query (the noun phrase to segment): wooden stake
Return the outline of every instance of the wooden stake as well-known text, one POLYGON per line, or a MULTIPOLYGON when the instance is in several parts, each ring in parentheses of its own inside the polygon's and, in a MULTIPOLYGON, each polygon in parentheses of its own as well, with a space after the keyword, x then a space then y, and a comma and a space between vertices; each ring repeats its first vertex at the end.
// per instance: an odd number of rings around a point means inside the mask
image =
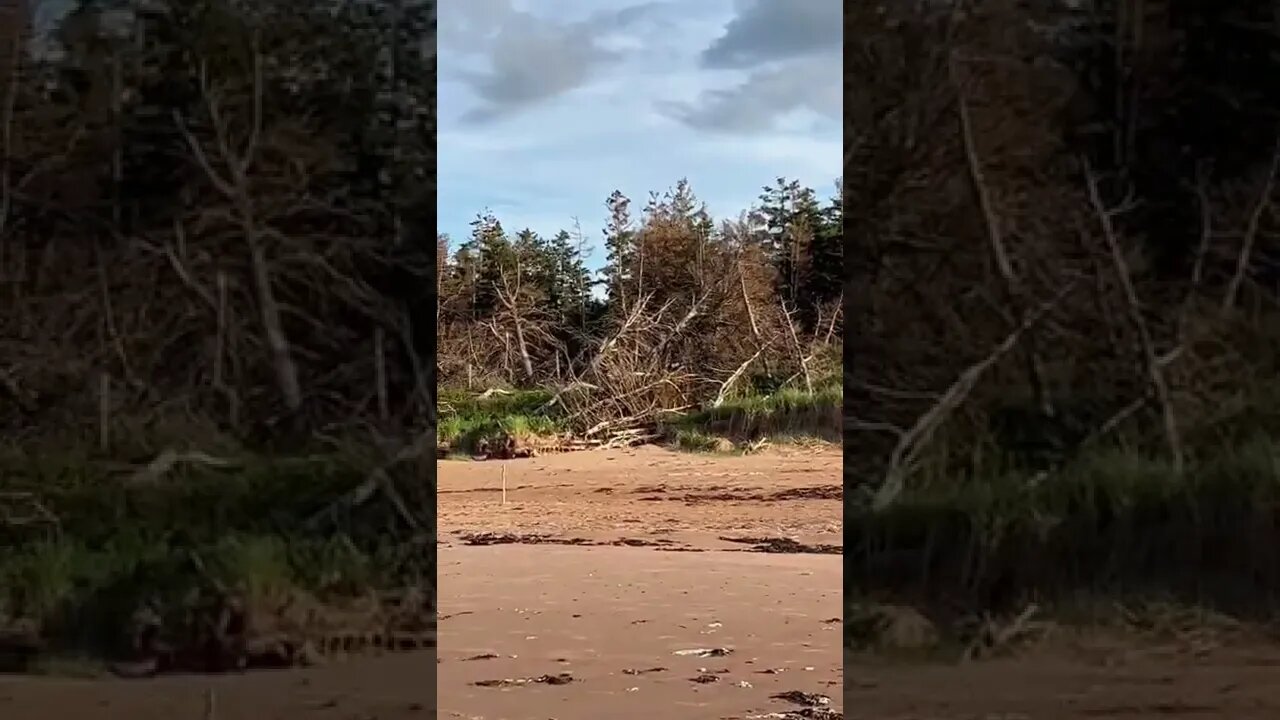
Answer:
POLYGON ((507 504, 507 467, 505 461, 502 466, 502 503, 503 505, 507 504))

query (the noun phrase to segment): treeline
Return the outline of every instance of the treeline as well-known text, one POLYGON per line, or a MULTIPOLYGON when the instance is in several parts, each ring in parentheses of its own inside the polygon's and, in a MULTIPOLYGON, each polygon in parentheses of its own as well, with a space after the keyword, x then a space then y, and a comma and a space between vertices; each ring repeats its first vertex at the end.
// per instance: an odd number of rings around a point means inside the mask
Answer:
POLYGON ((1274 207, 1280 147, 1274 113, 1280 106, 1280 39, 1270 2, 1207 3, 1107 0, 1093 3, 978 3, 957 9, 905 3, 886 12, 853 6, 847 11, 848 195, 852 256, 849 330, 857 342, 845 393, 852 412, 848 467, 889 502, 904 484, 1004 477, 1012 466, 1033 472, 1057 468, 1092 449, 1114 447, 1167 462, 1172 476, 1255 435, 1280 435, 1276 404, 1280 363, 1280 232, 1274 207))
POLYGON ((826 199, 796 182, 780 178, 761 195, 759 206, 717 223, 685 180, 664 194, 653 194, 638 213, 627 196, 615 191, 606 200, 607 217, 602 235, 589 237, 579 228, 544 237, 526 229, 511 233, 490 213, 474 220, 470 237, 451 248, 449 237, 438 237, 437 260, 440 282, 438 365, 441 386, 480 389, 492 387, 541 387, 582 390, 596 416, 620 419, 710 401, 735 393, 768 392, 786 385, 807 388, 838 375, 842 327, 843 211, 839 190, 826 199), (595 274, 586 267, 587 252, 594 245, 606 251, 604 268, 595 274))
POLYGON ((124 435, 193 426, 258 440, 356 421, 399 429, 419 424, 433 411, 434 282, 429 252, 434 206, 434 7, 426 1, 327 0, 300 4, 281 0, 78 0, 46 30, 33 25, 34 3, 5 2, 0 29, 0 103, 4 131, 0 159, 0 426, 9 434, 124 435))

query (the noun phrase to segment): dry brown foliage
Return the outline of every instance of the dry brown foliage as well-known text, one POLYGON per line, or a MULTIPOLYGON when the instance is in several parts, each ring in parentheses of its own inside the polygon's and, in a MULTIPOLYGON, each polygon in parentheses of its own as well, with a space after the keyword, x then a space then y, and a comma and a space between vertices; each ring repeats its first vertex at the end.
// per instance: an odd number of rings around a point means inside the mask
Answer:
MULTIPOLYGON (((1189 440, 1224 415, 1216 411, 1260 390, 1275 361, 1274 343, 1264 340, 1277 318, 1275 289, 1257 284, 1257 246, 1268 220, 1275 164, 1242 181, 1216 182, 1205 176, 1184 179, 1201 190, 1202 241, 1189 276, 1171 279, 1154 271, 1149 252, 1153 240, 1123 221, 1139 205, 1099 190, 1123 181, 1092 169, 1067 130, 1081 96, 1075 74, 1059 60, 1044 28, 1059 19, 1040 6, 1000 3, 862 5, 848 13, 847 211, 851 220, 849 344, 857 350, 846 376, 848 462, 856 482, 896 481, 925 464, 941 472, 966 472, 1000 435, 1001 414, 1015 410, 1043 424, 1043 432, 1073 434, 1073 447, 1120 433, 1180 461, 1189 440)), ((1159 44, 1158 26, 1151 26, 1149 43, 1159 44)))

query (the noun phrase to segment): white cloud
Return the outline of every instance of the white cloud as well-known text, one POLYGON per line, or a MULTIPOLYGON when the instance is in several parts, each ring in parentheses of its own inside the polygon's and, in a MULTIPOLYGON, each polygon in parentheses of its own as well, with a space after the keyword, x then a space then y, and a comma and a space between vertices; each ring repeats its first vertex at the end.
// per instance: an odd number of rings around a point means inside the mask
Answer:
MULTIPOLYGON (((443 0, 440 9, 440 81, 439 188, 441 229, 459 241, 470 231, 467 223, 488 206, 513 231, 526 226, 546 235, 570 227, 576 214, 586 235, 596 242, 605 219, 604 199, 616 188, 630 196, 637 213, 651 191, 663 191, 685 176, 718 218, 737 217, 778 175, 796 178, 826 196, 840 171, 841 133, 838 120, 842 79, 838 56, 832 66, 829 46, 804 53, 792 45, 739 67, 710 67, 706 57, 714 48, 744 42, 733 21, 760 11, 759 4, 714 0, 637 3, 633 0, 599 0, 551 3, 484 0, 488 23, 476 19, 484 14, 467 0, 443 0), (520 28, 534 29, 539 36, 500 47, 520 28), (576 50, 556 44, 586 42, 576 50)), ((837 0, 766 0, 786 9, 817 3, 840 9, 837 0)), ((597 252, 593 264, 603 262, 603 253, 597 252)))

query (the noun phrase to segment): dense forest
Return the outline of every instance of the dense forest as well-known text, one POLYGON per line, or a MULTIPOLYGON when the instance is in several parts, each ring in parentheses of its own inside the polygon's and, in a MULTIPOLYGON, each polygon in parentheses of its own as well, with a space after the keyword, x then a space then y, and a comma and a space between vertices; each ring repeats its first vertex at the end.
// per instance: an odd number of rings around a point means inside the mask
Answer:
POLYGON ((846 10, 846 214, 850 241, 846 459, 851 507, 876 510, 850 526, 847 552, 896 547, 902 564, 869 565, 858 584, 945 584, 976 594, 1011 588, 1045 596, 1062 589, 1157 590, 1260 608, 1258 600, 1280 585, 1271 515, 1279 494, 1280 288, 1276 176, 1280 163, 1280 37, 1273 3, 1112 0, 1031 3, 1029 2, 854 4, 846 10), (1233 557, 1231 568, 1211 565, 1209 558, 1233 557))
POLYGON ((435 285, 429 248, 434 226, 434 5, 410 0, 81 0, 54 3, 0 1, 0 547, 0 663, 5 671, 54 667, 63 655, 162 669, 167 648, 200 657, 203 628, 225 627, 226 610, 271 613, 282 593, 327 603, 377 591, 414 589, 413 627, 425 626, 434 610, 434 554, 420 538, 434 538, 435 491, 429 458, 434 412, 435 285))
POLYGON ((340 0, 316 2, 81 0, 62 10, 32 2, 6 2, 0 29, 0 295, 0 426, 8 436, 125 437, 169 430, 192 433, 222 432, 246 441, 289 442, 326 426, 372 425, 393 432, 423 426, 433 410, 434 297, 429 248, 434 220, 434 85, 433 8, 429 3, 340 0), (36 28, 35 16, 53 24, 36 28))
POLYGON ((440 281, 438 366, 440 387, 481 391, 491 388, 549 388, 585 424, 645 421, 659 413, 713 404, 734 396, 769 394, 786 387, 812 394, 816 388, 838 386, 843 326, 843 215, 840 189, 826 197, 783 177, 763 190, 758 204, 732 219, 715 220, 685 180, 663 194, 654 193, 638 212, 630 199, 617 190, 606 198, 603 232, 589 235, 579 227, 544 237, 527 229, 511 232, 492 213, 477 216, 470 236, 452 248, 449 237, 438 237, 437 260, 440 281), (593 245, 605 249, 604 267, 598 272, 588 271, 586 254, 593 245))

